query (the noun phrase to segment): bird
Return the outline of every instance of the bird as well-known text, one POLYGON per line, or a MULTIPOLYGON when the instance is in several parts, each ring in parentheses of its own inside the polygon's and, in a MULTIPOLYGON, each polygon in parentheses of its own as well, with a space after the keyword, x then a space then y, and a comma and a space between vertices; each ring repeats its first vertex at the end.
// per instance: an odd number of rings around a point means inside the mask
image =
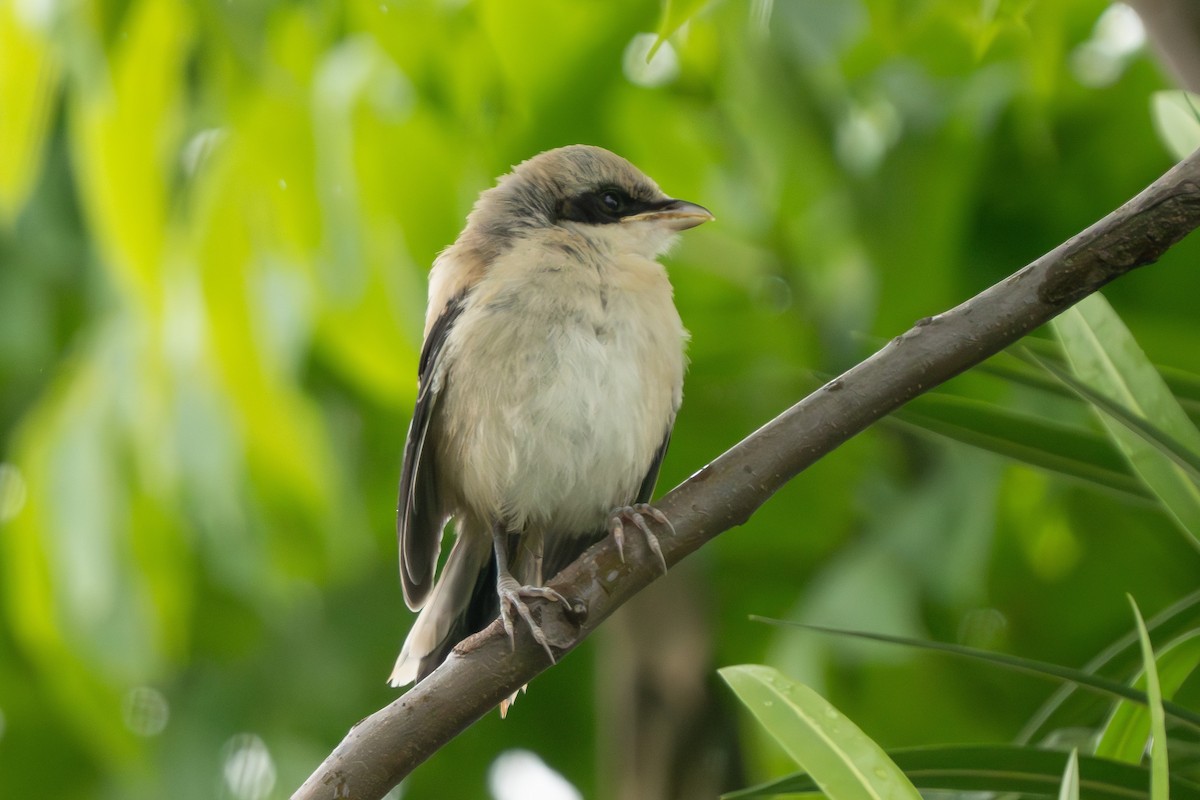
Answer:
POLYGON ((571 607, 564 597, 544 584, 597 540, 611 534, 624 560, 625 527, 637 529, 667 571, 652 523, 669 528, 670 520, 649 504, 681 401, 688 335, 673 301, 673 288, 660 261, 682 232, 715 218, 704 206, 672 198, 622 156, 593 145, 570 145, 543 152, 517 165, 481 193, 456 241, 437 255, 430 273, 423 345, 418 364, 417 397, 403 454, 397 514, 401 582, 406 605, 417 614, 388 681, 398 687, 423 679, 444 660, 458 642, 500 617, 514 648, 516 626, 523 622, 553 662, 555 656, 525 600, 539 597, 571 607), (444 530, 453 519, 454 543, 436 580, 444 530))

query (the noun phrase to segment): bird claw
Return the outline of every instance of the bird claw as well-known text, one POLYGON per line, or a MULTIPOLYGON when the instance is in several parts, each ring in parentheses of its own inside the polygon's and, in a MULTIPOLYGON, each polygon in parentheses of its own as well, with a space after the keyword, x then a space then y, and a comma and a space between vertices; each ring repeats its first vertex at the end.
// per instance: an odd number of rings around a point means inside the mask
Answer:
POLYGON ((668 517, 661 511, 646 503, 640 503, 615 509, 611 512, 609 522, 609 531, 616 544, 622 563, 625 563, 624 546, 624 526, 623 518, 629 521, 644 537, 649 548, 657 558, 663 574, 667 574, 667 565, 658 538, 649 527, 646 516, 664 526, 674 535, 675 531, 668 517))
POLYGON ((521 598, 539 598, 561 603, 567 611, 571 611, 571 605, 564 596, 550 587, 522 586, 510 575, 504 574, 497 580, 497 590, 500 600, 501 619, 504 629, 510 640, 511 647, 515 651, 515 630, 513 611, 524 621, 529 628, 536 642, 541 645, 547 654, 552 664, 557 663, 548 641, 539 623, 533 618, 529 608, 521 598))

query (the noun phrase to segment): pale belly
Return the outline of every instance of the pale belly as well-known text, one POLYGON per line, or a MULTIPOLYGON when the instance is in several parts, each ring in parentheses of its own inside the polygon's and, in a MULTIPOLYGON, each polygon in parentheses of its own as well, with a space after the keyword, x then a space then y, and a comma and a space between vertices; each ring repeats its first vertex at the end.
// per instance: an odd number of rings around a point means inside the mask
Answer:
POLYGON ((501 520, 512 530, 581 533, 602 529, 611 509, 632 502, 675 415, 683 373, 682 330, 672 305, 664 316, 618 298, 601 308, 535 309, 510 307, 471 316, 447 372, 440 459, 458 496, 455 504, 489 522, 501 520))

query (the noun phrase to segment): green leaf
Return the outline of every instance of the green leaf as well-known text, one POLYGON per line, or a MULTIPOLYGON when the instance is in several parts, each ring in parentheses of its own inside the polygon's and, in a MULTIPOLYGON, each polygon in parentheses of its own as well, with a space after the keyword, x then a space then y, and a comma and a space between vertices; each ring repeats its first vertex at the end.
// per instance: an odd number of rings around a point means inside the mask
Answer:
POLYGON ((105 36, 99 21, 81 13, 75 22, 81 32, 75 45, 75 79, 88 86, 90 91, 70 93, 70 140, 78 174, 79 199, 105 267, 111 271, 116 289, 156 317, 163 312, 164 299, 162 261, 168 250, 172 157, 177 146, 186 83, 184 77, 193 29, 189 6, 176 0, 142 0, 128 4, 121 36, 114 42, 105 72, 82 55, 94 48, 98 51, 105 36))
MULTIPOLYGON (((1077 396, 1058 381, 1048 377, 1038 361, 1048 361, 1059 366, 1066 364, 1062 349, 1057 341, 1029 336, 979 365, 975 370, 1005 379, 1011 383, 1023 385, 1065 397, 1077 396), (1038 360, 1029 358, 1031 352, 1038 360)), ((1193 421, 1200 421, 1200 375, 1173 366, 1155 363, 1154 367, 1161 375, 1172 393, 1193 421)))
POLYGON ((1063 775, 1058 798, 1062 800, 1079 800, 1080 794, 1080 784, 1078 754, 1077 750, 1072 749, 1063 775))
MULTIPOLYGON (((1055 341, 1029 336, 979 365, 975 370, 1002 378, 1013 383, 1027 386, 1064 397, 1078 397, 1059 381, 1047 377, 1040 362, 1047 361, 1060 367, 1066 364, 1061 346, 1055 341)), ((1168 365, 1154 363, 1154 367, 1158 371, 1177 400, 1194 421, 1200 416, 1200 375, 1168 365)))
POLYGON ((793 682, 774 669, 759 665, 742 665, 720 669, 719 673, 765 729, 782 745, 785 751, 812 775, 817 785, 832 800, 920 800, 920 796, 910 782, 878 745, 827 701, 809 687, 793 682))
POLYGON ((1151 99, 1151 108, 1154 125, 1159 137, 1173 155, 1178 159, 1184 158, 1200 146, 1200 115, 1197 111, 1200 107, 1200 97, 1185 91, 1174 90, 1154 92, 1151 99))
MULTIPOLYGON (((1069 755, 1064 752, 1017 745, 945 745, 893 749, 887 753, 915 786, 924 791, 1013 793, 1028 796, 1053 797, 1059 793, 1069 755)), ((1077 755, 1080 795, 1091 800, 1151 800, 1148 789, 1150 771, 1145 767, 1084 755, 1077 755)), ((799 773, 724 795, 727 800, 816 792, 818 788, 809 775, 799 773)), ((1171 791, 1174 800, 1200 800, 1200 785, 1172 776, 1171 791)))
POLYGON ((983 362, 974 370, 1003 379, 1009 383, 1025 386, 1062 397, 1072 397, 1071 393, 1058 382, 1046 376, 1044 370, 1039 366, 1030 362, 1027 353, 1031 350, 1046 359, 1062 362, 1061 351, 1055 342, 1050 348, 1026 346, 1035 339, 1027 337, 1019 343, 983 362))
MULTIPOLYGON (((1141 762, 1150 732, 1151 722, 1148 708, 1127 703, 1120 703, 1114 710, 1108 721, 1102 729, 1102 735, 1095 749, 1096 756, 1135 763, 1141 762)), ((1172 698, 1183 683, 1200 665, 1200 630, 1194 630, 1172 641, 1159 651, 1156 661, 1161 693, 1164 698, 1172 698)), ((1138 688, 1145 688, 1145 674, 1143 670, 1132 684, 1138 688)))
POLYGON ((1186 473, 1193 482, 1200 483, 1200 453, 1190 451, 1179 442, 1150 422, 1083 383, 1056 365, 1039 359, 1040 364, 1079 397, 1090 403, 1123 428, 1154 448, 1186 473))
MULTIPOLYGON (((49 138, 49 123, 61 72, 61 65, 49 38, 49 30, 41 30, 29 17, 36 16, 28 10, 22 15, 20 3, 2 3, 0 7, 0 110, 0 142, 5 143, 0 149, 0 224, 11 224, 27 198, 39 173, 44 147, 49 138)), ((48 22, 43 21, 44 29, 50 27, 48 22)))
MULTIPOLYGON (((1071 681, 1083 688, 1148 705, 1147 695, 1121 683, 1075 669, 1045 662, 953 644, 878 633, 828 627, 751 615, 752 620, 824 633, 919 648, 979 660, 1045 678, 1071 681)), ((1166 714, 1200 731, 1200 714, 1174 704, 1164 702, 1162 706, 1166 714)))
POLYGON ((899 422, 1051 472, 1118 493, 1128 499, 1146 499, 1149 491, 1130 473, 1128 465, 1107 439, 1099 434, 1008 409, 986 401, 940 393, 930 393, 915 399, 891 416, 899 422))
MULTIPOLYGON (((1052 323, 1076 377, 1082 382, 1158 428, 1185 450, 1200 452, 1200 434, 1173 396, 1163 379, 1148 360, 1120 319, 1100 295, 1092 295, 1064 313, 1052 323)), ((1101 420, 1134 469, 1196 546, 1200 549, 1200 488, 1183 469, 1161 450, 1107 415, 1102 413, 1101 420)))
POLYGON ((1151 749, 1151 775, 1150 788, 1151 800, 1169 800, 1169 772, 1164 707, 1154 653, 1146 626, 1135 600, 1132 596, 1128 596, 1136 621, 1143 658, 1143 667, 1146 681, 1152 740, 1151 749))
MULTIPOLYGON (((1189 594, 1157 613, 1148 623, 1148 629, 1166 637, 1185 636, 1200 627, 1200 590, 1189 594)), ((1089 661, 1080 671, 1088 674, 1132 672, 1134 661, 1140 663, 1140 649, 1136 631, 1134 630, 1118 638, 1089 661)), ((1041 740, 1047 734, 1051 721, 1073 695, 1079 685, 1069 682, 1056 690, 1030 719, 1016 738, 1022 744, 1041 740)))
POLYGON ((657 33, 657 40, 646 55, 647 64, 651 60, 665 41, 676 32, 703 8, 708 0, 664 0, 662 13, 657 33))
POLYGON ((1194 423, 1200 424, 1200 376, 1185 370, 1165 365, 1156 364, 1156 368, 1163 377, 1172 393, 1194 423))

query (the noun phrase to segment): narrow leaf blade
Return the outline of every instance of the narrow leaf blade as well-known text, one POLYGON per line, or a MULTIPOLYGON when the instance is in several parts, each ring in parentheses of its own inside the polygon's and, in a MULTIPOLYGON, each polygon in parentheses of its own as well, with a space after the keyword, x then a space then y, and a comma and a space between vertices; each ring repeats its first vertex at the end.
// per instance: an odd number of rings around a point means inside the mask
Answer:
POLYGON ((1039 360, 1040 364, 1073 392, 1102 412, 1108 418, 1155 449, 1179 468, 1195 483, 1200 483, 1200 453, 1190 451, 1179 442, 1151 422, 1139 416, 1121 404, 1096 391, 1052 363, 1039 360))
POLYGON ((1146 678, 1149 714, 1150 714, 1152 743, 1151 750, 1151 775, 1150 788, 1151 800, 1169 800, 1169 773, 1165 719, 1161 690, 1153 648, 1143 618, 1133 597, 1128 596, 1136 621, 1143 658, 1143 666, 1146 678))
MULTIPOLYGON (((1122 703, 1117 706, 1104 726, 1094 754, 1098 756, 1136 764, 1141 762, 1150 733, 1151 723, 1149 712, 1146 707, 1129 703, 1122 703)), ((1193 630, 1169 643, 1161 649, 1157 656, 1156 662, 1162 698, 1172 698, 1182 685, 1200 666, 1200 630, 1193 630)), ((1145 689, 1145 675, 1143 671, 1133 683, 1135 688, 1145 689)))
POLYGON ((668 39, 682 27, 701 10, 708 0, 664 0, 661 17, 657 33, 657 39, 647 55, 647 62, 652 58, 664 42, 668 39))
POLYGON ((1058 800, 1080 800, 1080 782, 1078 754, 1077 750, 1072 750, 1062 777, 1058 800))
POLYGON ((892 418, 908 425, 1054 473, 1118 493, 1130 499, 1147 498, 1149 492, 1131 472, 1125 460, 1106 438, 1096 433, 1063 425, 1018 412, 984 401, 941 393, 931 393, 911 401, 906 407, 893 413, 892 418))
MULTIPOLYGON (((840 636, 850 637, 935 651, 982 661, 1045 678, 1070 681, 1085 689, 1147 705, 1147 695, 1119 682, 1079 670, 1051 663, 949 643, 916 639, 879 633, 828 627, 751 615, 752 620, 840 636)), ((1166 714, 1188 726, 1200 731, 1200 714, 1172 703, 1163 702, 1162 706, 1166 714)))
POLYGON ((792 681, 770 667, 758 665, 742 665, 720 669, 719 673, 756 718, 798 764, 806 769, 826 795, 837 800, 921 800, 918 792, 880 747, 827 701, 809 687, 792 681))
MULTIPOLYGON (((1068 753, 1019 745, 941 745, 893 749, 887 753, 917 788, 926 791, 1011 793, 1027 796, 1053 798, 1059 793, 1068 753)), ((1085 755, 1077 755, 1080 795, 1091 800, 1149 800, 1149 768, 1085 755)), ((724 795, 725 800, 738 800, 817 792, 817 786, 808 774, 798 773, 724 795)), ((1178 777, 1171 777, 1171 792, 1174 800, 1200 800, 1200 786, 1178 777)))
POLYGON ((61 66, 49 36, 22 21, 18 3, 2 3, 0 7, 0 110, 0 142, 5 143, 0 149, 0 225, 11 225, 34 187, 41 165, 50 126, 55 97, 60 86, 61 66))
MULTIPOLYGON (((1092 295, 1062 314, 1052 325, 1061 342, 1073 372, 1079 380, 1145 420, 1149 420, 1188 451, 1200 452, 1200 433, 1177 402, 1163 379, 1148 360, 1118 316, 1100 295, 1092 295)), ((1158 449, 1107 416, 1101 414, 1101 420, 1136 472, 1195 545, 1200 548, 1200 487, 1175 463, 1158 449)))

